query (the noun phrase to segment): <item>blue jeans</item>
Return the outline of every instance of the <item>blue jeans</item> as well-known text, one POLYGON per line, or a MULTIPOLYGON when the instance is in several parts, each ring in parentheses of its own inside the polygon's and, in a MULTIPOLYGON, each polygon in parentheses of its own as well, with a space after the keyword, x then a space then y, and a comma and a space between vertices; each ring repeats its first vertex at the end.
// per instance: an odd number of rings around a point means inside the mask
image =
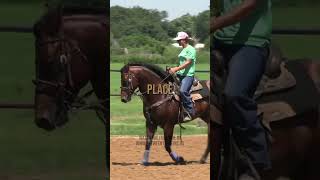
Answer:
POLYGON ((181 82, 180 89, 180 94, 182 101, 183 106, 186 110, 187 111, 192 115, 194 115, 195 114, 193 106, 193 103, 190 94, 190 90, 192 86, 194 79, 194 77, 192 76, 185 76, 177 75, 181 82))
POLYGON ((271 163, 267 148, 267 144, 265 131, 260 121, 257 116, 257 105, 253 97, 256 89, 264 72, 268 55, 268 48, 257 47, 242 45, 232 45, 218 44, 220 43, 215 41, 214 48, 220 51, 224 56, 226 61, 225 63, 227 70, 227 75, 224 93, 224 113, 225 121, 232 129, 234 137, 238 145, 245 150, 247 154, 257 168, 271 168, 271 163))

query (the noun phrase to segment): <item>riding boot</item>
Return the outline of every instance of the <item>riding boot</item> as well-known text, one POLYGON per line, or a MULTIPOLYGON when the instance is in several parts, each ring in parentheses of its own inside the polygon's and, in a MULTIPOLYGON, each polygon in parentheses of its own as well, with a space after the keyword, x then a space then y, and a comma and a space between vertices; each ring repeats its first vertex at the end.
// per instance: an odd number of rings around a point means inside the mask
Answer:
POLYGON ((253 171, 252 173, 252 170, 248 169, 244 171, 243 170, 241 174, 240 172, 239 180, 261 180, 261 177, 265 177, 267 174, 269 170, 270 172, 270 168, 264 168, 258 167, 254 167, 256 171, 257 174, 255 176, 253 171))
POLYGON ((188 112, 188 111, 184 109, 183 115, 184 119, 184 121, 189 121, 195 119, 195 115, 194 111, 192 112, 188 112))

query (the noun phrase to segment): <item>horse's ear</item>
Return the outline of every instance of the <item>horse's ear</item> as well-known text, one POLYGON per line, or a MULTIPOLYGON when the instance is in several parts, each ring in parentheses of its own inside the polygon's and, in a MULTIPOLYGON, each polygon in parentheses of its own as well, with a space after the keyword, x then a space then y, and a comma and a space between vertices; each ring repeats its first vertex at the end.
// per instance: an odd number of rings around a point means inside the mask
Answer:
POLYGON ((54 34, 58 33, 62 24, 62 6, 60 5, 57 6, 59 7, 52 8, 50 9, 49 7, 47 15, 45 19, 46 19, 46 29, 49 34, 54 34))
POLYGON ((127 64, 122 68, 121 72, 126 73, 129 71, 129 65, 127 64))

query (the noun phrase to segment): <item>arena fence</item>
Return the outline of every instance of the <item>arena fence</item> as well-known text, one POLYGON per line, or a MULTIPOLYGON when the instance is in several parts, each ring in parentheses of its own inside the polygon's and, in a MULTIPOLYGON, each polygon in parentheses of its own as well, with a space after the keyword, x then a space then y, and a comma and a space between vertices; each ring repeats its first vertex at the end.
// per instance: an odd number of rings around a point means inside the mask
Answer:
MULTIPOLYGON (((277 35, 320 35, 320 29, 316 28, 277 28, 273 29, 272 34, 277 35)), ((0 26, 0 32, 13 33, 31 33, 33 32, 33 28, 31 26, 27 27, 15 26, 0 26)), ((20 109, 32 109, 34 108, 34 104, 28 103, 13 103, 5 102, 7 103, 0 102, 0 108, 5 109, 9 108, 20 109)), ((209 71, 207 70, 199 70, 198 73, 209 73, 209 71)), ((111 69, 110 72, 119 72, 120 70, 111 69)), ((110 94, 110 96, 120 96, 120 94, 110 94)))

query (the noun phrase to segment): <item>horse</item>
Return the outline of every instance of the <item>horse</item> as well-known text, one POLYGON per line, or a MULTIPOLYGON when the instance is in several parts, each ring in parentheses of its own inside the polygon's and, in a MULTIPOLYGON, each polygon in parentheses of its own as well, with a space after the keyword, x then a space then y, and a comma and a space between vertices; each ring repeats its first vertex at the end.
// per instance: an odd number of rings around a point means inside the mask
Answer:
MULTIPOLYGON (((149 165, 149 153, 153 138, 158 126, 160 126, 164 131, 165 148, 174 162, 178 164, 185 163, 184 158, 178 155, 171 149, 174 127, 177 124, 181 122, 180 107, 181 109, 180 103, 174 98, 172 93, 162 93, 158 94, 152 93, 148 93, 148 85, 152 84, 160 86, 174 82, 174 78, 167 72, 163 70, 158 66, 145 63, 130 63, 121 68, 121 101, 125 103, 129 102, 131 100, 131 96, 135 93, 135 89, 141 91, 141 97, 143 101, 143 113, 146 120, 146 143, 145 150, 142 162, 143 165, 149 165)), ((196 113, 196 117, 199 117, 206 122, 209 123, 209 104, 208 99, 205 98, 195 101, 194 105, 196 113)), ((205 163, 207 157, 209 152, 210 141, 208 138, 208 144, 205 151, 200 160, 201 163, 205 163)))
MULTIPOLYGON (((284 97, 290 97, 290 103, 297 107, 305 104, 307 108, 302 112, 298 113, 293 116, 285 118, 281 120, 269 122, 272 130, 269 147, 269 152, 272 164, 272 169, 259 172, 257 179, 270 180, 274 180, 285 177, 292 180, 299 179, 313 180, 320 179, 319 167, 320 155, 320 130, 319 107, 320 83, 320 65, 317 61, 309 59, 298 59, 285 62, 289 69, 297 80, 296 87, 281 92, 277 92, 265 95, 265 99, 271 98, 272 101, 276 101, 284 97), (307 106, 314 100, 314 106, 307 106), (314 89, 313 93, 309 93, 309 89, 314 89), (306 88, 302 86, 309 84, 306 88)), ((211 166, 213 170, 212 175, 214 180, 222 179, 227 180, 231 177, 236 177, 235 173, 238 169, 237 165, 230 152, 234 152, 239 150, 237 145, 229 145, 233 138, 230 134, 230 129, 219 122, 215 121, 222 118, 222 110, 213 100, 210 106, 211 116, 210 137, 212 142, 211 151, 211 166), (231 166, 235 167, 232 170, 231 166)), ((257 98, 258 106, 264 101, 262 96, 262 100, 257 98)), ((215 86, 214 81, 210 81, 212 90, 215 86)), ((210 96, 216 96, 213 91, 210 96)))
MULTIPOLYGON (((107 108, 108 101, 107 96, 107 67, 109 59, 108 51, 109 33, 106 11, 93 13, 85 9, 81 9, 74 13, 60 7, 50 9, 33 25, 33 33, 35 37, 35 51, 36 79, 33 81, 35 85, 35 124, 40 128, 50 131, 62 126, 68 121, 68 113, 71 109, 80 108, 95 109, 104 121, 108 115, 107 108), (85 98, 92 94, 94 92, 98 100, 97 105, 88 106, 85 102, 85 98), (89 83, 90 81, 93 89, 84 95, 79 94, 80 90, 89 83)), ((107 129, 109 123, 105 123, 107 129)))
MULTIPOLYGON (((95 110, 99 118, 103 121, 106 130, 110 128, 107 122, 107 118, 109 114, 107 107, 109 104, 107 83, 109 59, 108 47, 109 39, 109 26, 108 17, 105 9, 80 8, 67 9, 59 7, 48 10, 33 26, 33 33, 35 37, 35 51, 36 79, 33 81, 35 85, 35 123, 38 127, 48 131, 52 131, 57 128, 63 126, 68 120, 68 112, 78 109, 88 109, 95 110), (89 104, 84 100, 94 92, 98 100, 96 104, 89 104), (80 90, 89 83, 90 82, 93 89, 83 95, 79 94, 80 90)), ((106 158, 107 174, 109 170, 109 162, 106 158)), ((109 144, 106 142, 106 154, 109 149, 109 144)))

